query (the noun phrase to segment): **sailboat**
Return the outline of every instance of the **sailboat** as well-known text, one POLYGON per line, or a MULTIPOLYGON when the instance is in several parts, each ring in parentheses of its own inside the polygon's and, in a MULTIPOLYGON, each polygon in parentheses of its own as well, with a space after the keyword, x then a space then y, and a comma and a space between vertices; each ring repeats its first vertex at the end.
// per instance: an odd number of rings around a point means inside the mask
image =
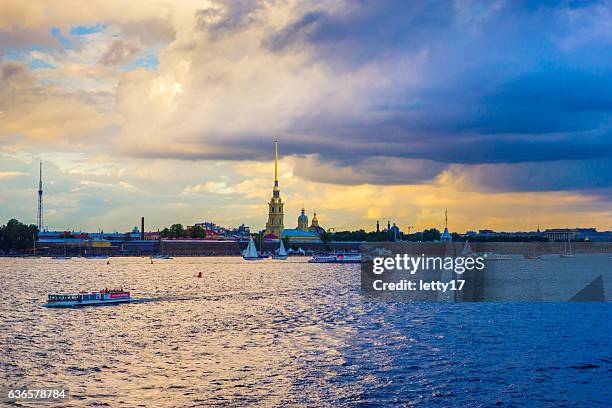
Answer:
POLYGON ((568 238, 567 242, 564 242, 564 249, 562 253, 560 253, 560 257, 565 258, 574 258, 575 256, 576 255, 572 252, 571 243, 569 239, 568 238))
MULTIPOLYGON (((538 245, 536 242, 536 244, 531 251, 527 251, 527 249, 525 249, 524 256, 525 259, 529 259, 533 260, 542 258, 541 254, 539 254, 537 250, 538 249, 538 245)), ((528 249, 528 245, 526 243, 525 245, 528 249)))
POLYGON ((280 245, 278 251, 277 249, 277 253, 272 255, 272 258, 275 259, 282 260, 286 260, 287 258, 287 253, 286 251, 282 240, 280 240, 280 245))
POLYGON ((249 243, 247 247, 243 253, 243 259, 248 260, 255 260, 264 259, 267 257, 261 256, 260 256, 257 250, 252 236, 251 235, 249 243))
POLYGON ((473 252, 468 240, 466 240, 462 251, 462 256, 470 256, 474 253, 473 252))

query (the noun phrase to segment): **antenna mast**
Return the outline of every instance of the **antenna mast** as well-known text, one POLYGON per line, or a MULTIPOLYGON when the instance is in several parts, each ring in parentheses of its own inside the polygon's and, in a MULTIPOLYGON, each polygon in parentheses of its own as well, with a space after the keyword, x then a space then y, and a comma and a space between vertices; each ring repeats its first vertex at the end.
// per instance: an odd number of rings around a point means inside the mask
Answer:
POLYGON ((43 227, 43 197, 42 174, 42 162, 40 162, 39 165, 39 179, 38 202, 38 211, 37 218, 38 232, 42 231, 43 227))

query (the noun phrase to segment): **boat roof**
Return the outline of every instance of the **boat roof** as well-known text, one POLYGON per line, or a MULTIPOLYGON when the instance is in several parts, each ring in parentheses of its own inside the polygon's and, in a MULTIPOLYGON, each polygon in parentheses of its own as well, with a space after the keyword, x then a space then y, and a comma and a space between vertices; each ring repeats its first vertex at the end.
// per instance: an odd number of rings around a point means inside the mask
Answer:
POLYGON ((73 292, 59 293, 57 292, 49 293, 49 295, 55 295, 68 296, 73 295, 71 296, 82 295, 90 294, 111 293, 129 293, 129 291, 125 290, 110 290, 106 291, 100 290, 99 291, 95 291, 87 292, 88 291, 73 292))

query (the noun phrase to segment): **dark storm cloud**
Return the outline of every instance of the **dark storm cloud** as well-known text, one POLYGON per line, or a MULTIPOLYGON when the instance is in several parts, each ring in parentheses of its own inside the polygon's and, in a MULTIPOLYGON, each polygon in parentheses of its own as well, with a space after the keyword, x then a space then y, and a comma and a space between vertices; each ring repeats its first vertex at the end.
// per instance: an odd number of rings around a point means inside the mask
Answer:
MULTIPOLYGON (((486 163, 527 163, 512 168, 512 177, 500 177, 499 172, 492 171, 473 179, 489 187, 496 180, 508 191, 602 188, 612 184, 612 172, 607 159, 612 158, 612 35, 597 24, 605 24, 612 3, 608 2, 509 2, 501 3, 456 2, 454 8, 445 2, 363 2, 350 3, 333 11, 310 10, 266 38, 263 45, 272 53, 294 53, 308 51, 313 61, 322 62, 336 72, 354 71, 364 66, 427 52, 418 82, 402 81, 401 67, 394 71, 392 62, 386 74, 393 79, 393 87, 372 90, 367 96, 370 103, 363 115, 377 113, 376 120, 366 122, 360 117, 339 119, 323 111, 307 117, 294 118, 294 132, 313 136, 306 149, 295 146, 296 153, 317 153, 323 161, 330 160, 341 166, 352 161, 358 168, 364 156, 377 155, 476 165, 486 163)), ((401 178, 402 169, 386 168, 389 179, 401 178)))
POLYGON ((605 193, 606 189, 610 189, 610 175, 612 171, 612 159, 597 159, 595 160, 566 160, 550 162, 537 162, 508 164, 492 166, 488 165, 477 166, 461 170, 462 176, 479 188, 491 191, 555 191, 572 190, 579 186, 580 190, 603 189, 605 195, 610 193, 605 193))
POLYGON ((309 180, 333 184, 350 185, 357 185, 365 183, 380 185, 396 185, 419 184, 433 181, 439 173, 449 166, 431 161, 400 158, 380 157, 368 157, 357 163, 338 163, 321 161, 316 157, 310 156, 303 158, 297 158, 293 173, 299 177, 309 180))
MULTIPOLYGON (((595 129, 606 120, 612 106, 612 58, 605 53, 598 55, 594 52, 585 60, 575 61, 580 51, 562 51, 553 40, 569 36, 567 24, 557 25, 564 22, 562 9, 552 8, 545 4, 511 3, 503 9, 493 9, 487 17, 479 20, 469 20, 471 9, 461 11, 465 25, 459 19, 460 12, 436 2, 417 4, 409 3, 400 7, 393 2, 368 3, 340 15, 322 11, 311 11, 268 38, 265 43, 270 50, 277 52, 310 47, 315 58, 321 58, 336 68, 355 70, 357 64, 371 63, 402 54, 410 55, 420 50, 429 50, 424 81, 419 85, 408 85, 398 80, 393 88, 371 96, 381 101, 371 108, 388 113, 388 119, 381 125, 399 125, 400 130, 454 134, 463 133, 517 133, 534 134, 595 129)), ((335 124, 333 118, 320 118, 331 127, 335 124)))
POLYGON ((334 11, 318 10, 308 11, 279 31, 269 35, 263 44, 272 52, 283 52, 289 50, 298 50, 310 46, 315 47, 317 56, 346 69, 351 69, 374 58, 396 52, 401 53, 411 52, 426 46, 429 41, 444 36, 444 31, 452 22, 453 15, 452 6, 444 2, 361 1, 352 3, 348 2, 334 11))
MULTIPOLYGON (((154 144, 120 152, 127 155, 185 159, 269 160, 274 129, 279 123, 282 155, 315 156, 327 169, 315 172, 315 163, 302 163, 295 173, 311 180, 353 184, 364 183, 390 184, 430 182, 453 165, 472 176, 473 182, 488 190, 496 178, 507 191, 594 190, 612 183, 612 176, 606 165, 595 165, 597 178, 580 169, 612 159, 612 34, 606 24, 612 17, 612 2, 442 1, 401 2, 400 1, 344 1, 326 7, 310 2, 299 3, 288 12, 270 18, 265 12, 273 10, 274 2, 217 2, 195 13, 197 32, 208 34, 201 41, 228 39, 228 47, 189 47, 195 54, 189 72, 203 71, 184 93, 200 94, 204 101, 217 86, 228 95, 244 93, 244 98, 221 100, 237 112, 236 124, 220 138, 216 137, 217 128, 205 120, 183 130, 171 128, 170 145, 154 144), (481 175, 472 168, 503 169, 513 176, 501 177, 498 169, 481 175), (240 34, 254 27, 264 29, 248 31, 261 41, 246 42, 240 34), (233 65, 213 76, 208 72, 228 61, 233 65), (277 69, 278 84, 265 76, 277 69), (281 17, 293 16, 282 25, 276 25, 281 17), (305 102, 303 106, 292 106, 295 101, 305 102), (259 79, 268 86, 257 87, 259 79), (574 163, 565 168, 559 163, 574 163)), ((216 112, 216 105, 201 112, 203 117, 216 112)))

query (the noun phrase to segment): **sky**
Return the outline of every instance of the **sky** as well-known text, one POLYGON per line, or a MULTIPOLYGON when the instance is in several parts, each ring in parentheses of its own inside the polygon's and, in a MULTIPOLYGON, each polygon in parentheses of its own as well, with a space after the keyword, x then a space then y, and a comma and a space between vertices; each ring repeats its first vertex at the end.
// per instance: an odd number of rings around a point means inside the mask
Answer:
POLYGON ((377 220, 395 222, 402 229, 444 228, 444 209, 448 208, 450 230, 460 232, 484 228, 506 231, 569 227, 612 228, 612 3, 608 1, 329 1, 134 1, 91 0, 87 2, 0 0, 0 225, 12 217, 35 224, 39 160, 44 167, 44 224, 50 229, 126 231, 139 224, 140 216, 145 216, 148 229, 206 221, 232 227, 245 223, 255 229, 264 228, 273 184, 274 139, 279 139, 281 195, 285 202, 285 227, 294 228, 302 205, 311 218, 314 209, 323 228, 373 230, 377 220))

